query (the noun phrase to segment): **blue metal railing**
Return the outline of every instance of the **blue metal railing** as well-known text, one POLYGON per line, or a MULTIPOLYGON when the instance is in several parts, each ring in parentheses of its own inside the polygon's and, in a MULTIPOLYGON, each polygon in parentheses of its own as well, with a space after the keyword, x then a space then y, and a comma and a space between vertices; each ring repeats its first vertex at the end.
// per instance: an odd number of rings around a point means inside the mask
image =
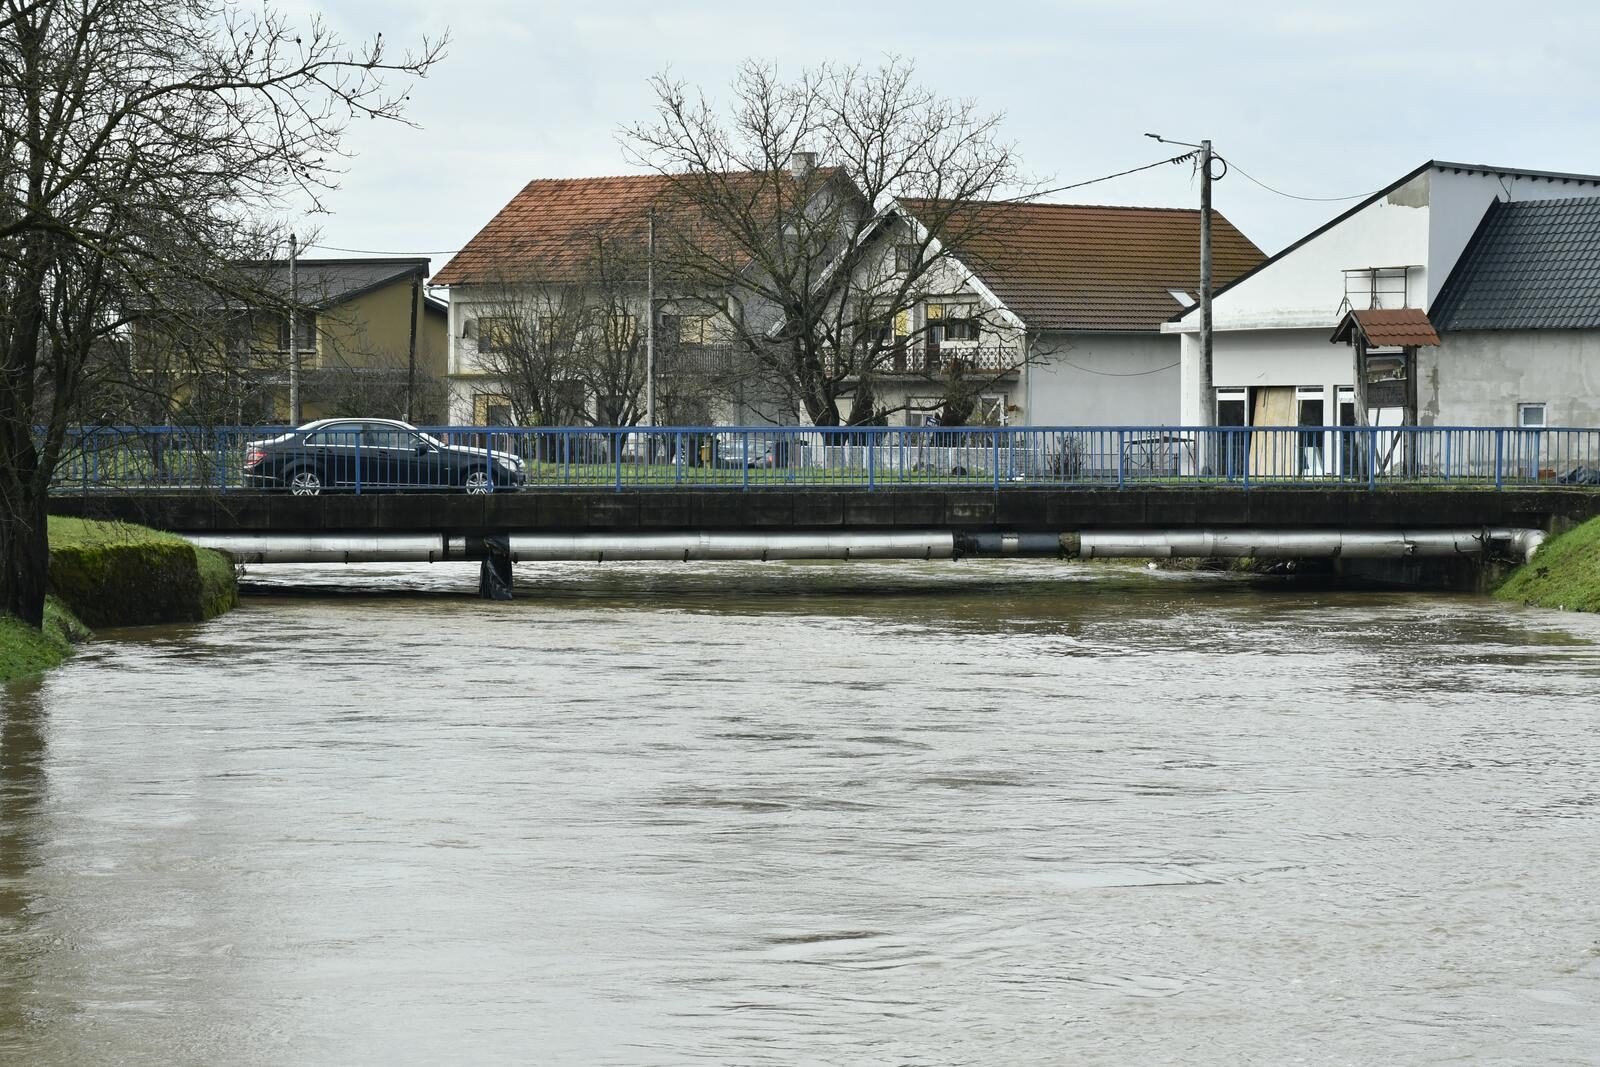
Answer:
POLYGON ((1119 489, 1170 485, 1250 488, 1269 485, 1381 487, 1403 485, 1504 487, 1600 483, 1600 429, 1467 427, 1170 427, 832 428, 798 427, 526 428, 448 426, 409 431, 379 424, 364 430, 323 430, 311 436, 281 428, 106 427, 74 431, 56 477, 56 491, 159 490, 350 492, 444 489, 478 493, 526 487, 632 490, 690 487, 740 490, 781 486, 851 488, 872 491, 909 487, 1093 486, 1119 489))

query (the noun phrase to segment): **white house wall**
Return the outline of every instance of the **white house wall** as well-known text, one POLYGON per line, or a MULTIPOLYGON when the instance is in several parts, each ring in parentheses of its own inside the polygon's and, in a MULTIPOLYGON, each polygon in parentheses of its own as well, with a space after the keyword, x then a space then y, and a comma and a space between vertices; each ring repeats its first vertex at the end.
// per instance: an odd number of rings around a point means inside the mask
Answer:
MULTIPOLYGON (((1352 349, 1348 346, 1329 343, 1330 330, 1267 330, 1232 332, 1214 344, 1213 381, 1215 388, 1226 389, 1272 386, 1323 387, 1329 414, 1338 388, 1352 386, 1354 378, 1352 349)), ((1198 365, 1198 338, 1186 333, 1182 338, 1186 356, 1183 368, 1185 372, 1198 365)), ((1183 416, 1185 426, 1202 423, 1197 404, 1183 416)), ((1186 374, 1183 392, 1186 399, 1199 393, 1186 374)))
MULTIPOLYGON (((1430 173, 1426 171, 1411 182, 1301 246, 1216 297, 1212 308, 1215 331, 1288 327, 1334 327, 1345 296, 1345 269, 1423 265, 1428 261, 1430 173)), ((1424 277, 1406 279, 1415 300, 1426 291, 1424 277)), ((1198 313, 1188 314, 1184 326, 1198 329, 1198 313)))
POLYGON ((1017 400, 1024 408, 1019 418, 1033 425, 1176 425, 1179 419, 1179 345, 1175 337, 1151 333, 1128 334, 1080 334, 1046 333, 1033 343, 1024 396, 1017 400))
POLYGON ((1548 426, 1600 427, 1600 330, 1540 330, 1536 331, 1473 331, 1445 334, 1440 348, 1419 351, 1418 422, 1423 425, 1516 425, 1519 403, 1545 403, 1548 426))

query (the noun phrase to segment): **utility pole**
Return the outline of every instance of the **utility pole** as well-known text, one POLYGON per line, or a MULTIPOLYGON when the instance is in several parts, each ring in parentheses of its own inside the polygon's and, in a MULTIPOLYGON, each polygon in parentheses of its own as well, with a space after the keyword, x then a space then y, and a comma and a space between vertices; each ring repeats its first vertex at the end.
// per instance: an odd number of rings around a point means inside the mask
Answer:
POLYGON ((1215 407, 1213 377, 1213 324, 1212 313, 1213 279, 1212 266, 1212 142, 1206 138, 1200 142, 1201 209, 1200 214, 1200 365, 1198 371, 1198 383, 1201 402, 1201 425, 1210 426, 1215 424, 1215 407))
POLYGON ((656 326, 655 271, 655 210, 653 206, 647 210, 648 229, 647 274, 646 385, 646 403, 645 424, 653 429, 656 424, 655 399, 655 340, 656 326))
MULTIPOLYGON (((1200 230, 1200 284, 1199 305, 1200 315, 1199 338, 1200 356, 1196 374, 1199 403, 1199 426, 1215 426, 1216 410, 1213 370, 1213 324, 1212 305, 1213 291, 1212 206, 1213 160, 1219 158, 1214 155, 1212 141, 1205 138, 1199 144, 1169 140, 1157 134, 1149 133, 1144 135, 1162 144, 1172 144, 1195 149, 1191 157, 1197 160, 1201 183, 1200 230)), ((1199 469, 1204 470, 1209 466, 1209 457, 1205 455, 1206 442, 1202 441, 1200 451, 1196 458, 1199 469)), ((1183 161, 1186 157, 1174 158, 1174 163, 1183 161)))
POLYGON ((289 239, 289 258, 288 262, 289 282, 289 424, 297 427, 301 422, 300 387, 300 367, 298 337, 298 322, 299 316, 297 278, 297 235, 291 233, 289 239))
POLYGON ((408 368, 406 402, 406 421, 415 424, 415 400, 416 354, 420 290, 422 282, 422 272, 420 268, 412 279, 410 309, 410 322, 408 346, 408 368))

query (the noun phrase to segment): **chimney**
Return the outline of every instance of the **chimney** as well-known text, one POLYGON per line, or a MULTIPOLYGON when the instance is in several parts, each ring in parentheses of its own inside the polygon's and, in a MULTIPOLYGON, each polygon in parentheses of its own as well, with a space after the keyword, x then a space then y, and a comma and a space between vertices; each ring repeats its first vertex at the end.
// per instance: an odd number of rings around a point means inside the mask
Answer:
POLYGON ((803 177, 811 172, 816 166, 816 153, 809 151, 797 151, 791 154, 789 162, 789 171, 796 176, 803 177))

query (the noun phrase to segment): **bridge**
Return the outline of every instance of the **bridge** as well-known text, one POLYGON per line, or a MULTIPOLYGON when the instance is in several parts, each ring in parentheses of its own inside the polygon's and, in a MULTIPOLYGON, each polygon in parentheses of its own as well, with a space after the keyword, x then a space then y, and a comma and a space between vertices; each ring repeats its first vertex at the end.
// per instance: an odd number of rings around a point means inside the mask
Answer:
POLYGON ((325 426, 320 437, 276 428, 219 430, 169 427, 86 431, 74 441, 52 500, 55 513, 130 521, 178 532, 251 563, 478 559, 502 578, 518 560, 959 558, 965 556, 1334 558, 1478 564, 1493 554, 1525 558, 1551 527, 1600 515, 1600 430, 1525 430, 1509 428, 809 428, 518 429, 454 427, 396 432, 393 422, 347 420, 325 426), (317 471, 315 486, 295 480, 306 469, 317 471))

